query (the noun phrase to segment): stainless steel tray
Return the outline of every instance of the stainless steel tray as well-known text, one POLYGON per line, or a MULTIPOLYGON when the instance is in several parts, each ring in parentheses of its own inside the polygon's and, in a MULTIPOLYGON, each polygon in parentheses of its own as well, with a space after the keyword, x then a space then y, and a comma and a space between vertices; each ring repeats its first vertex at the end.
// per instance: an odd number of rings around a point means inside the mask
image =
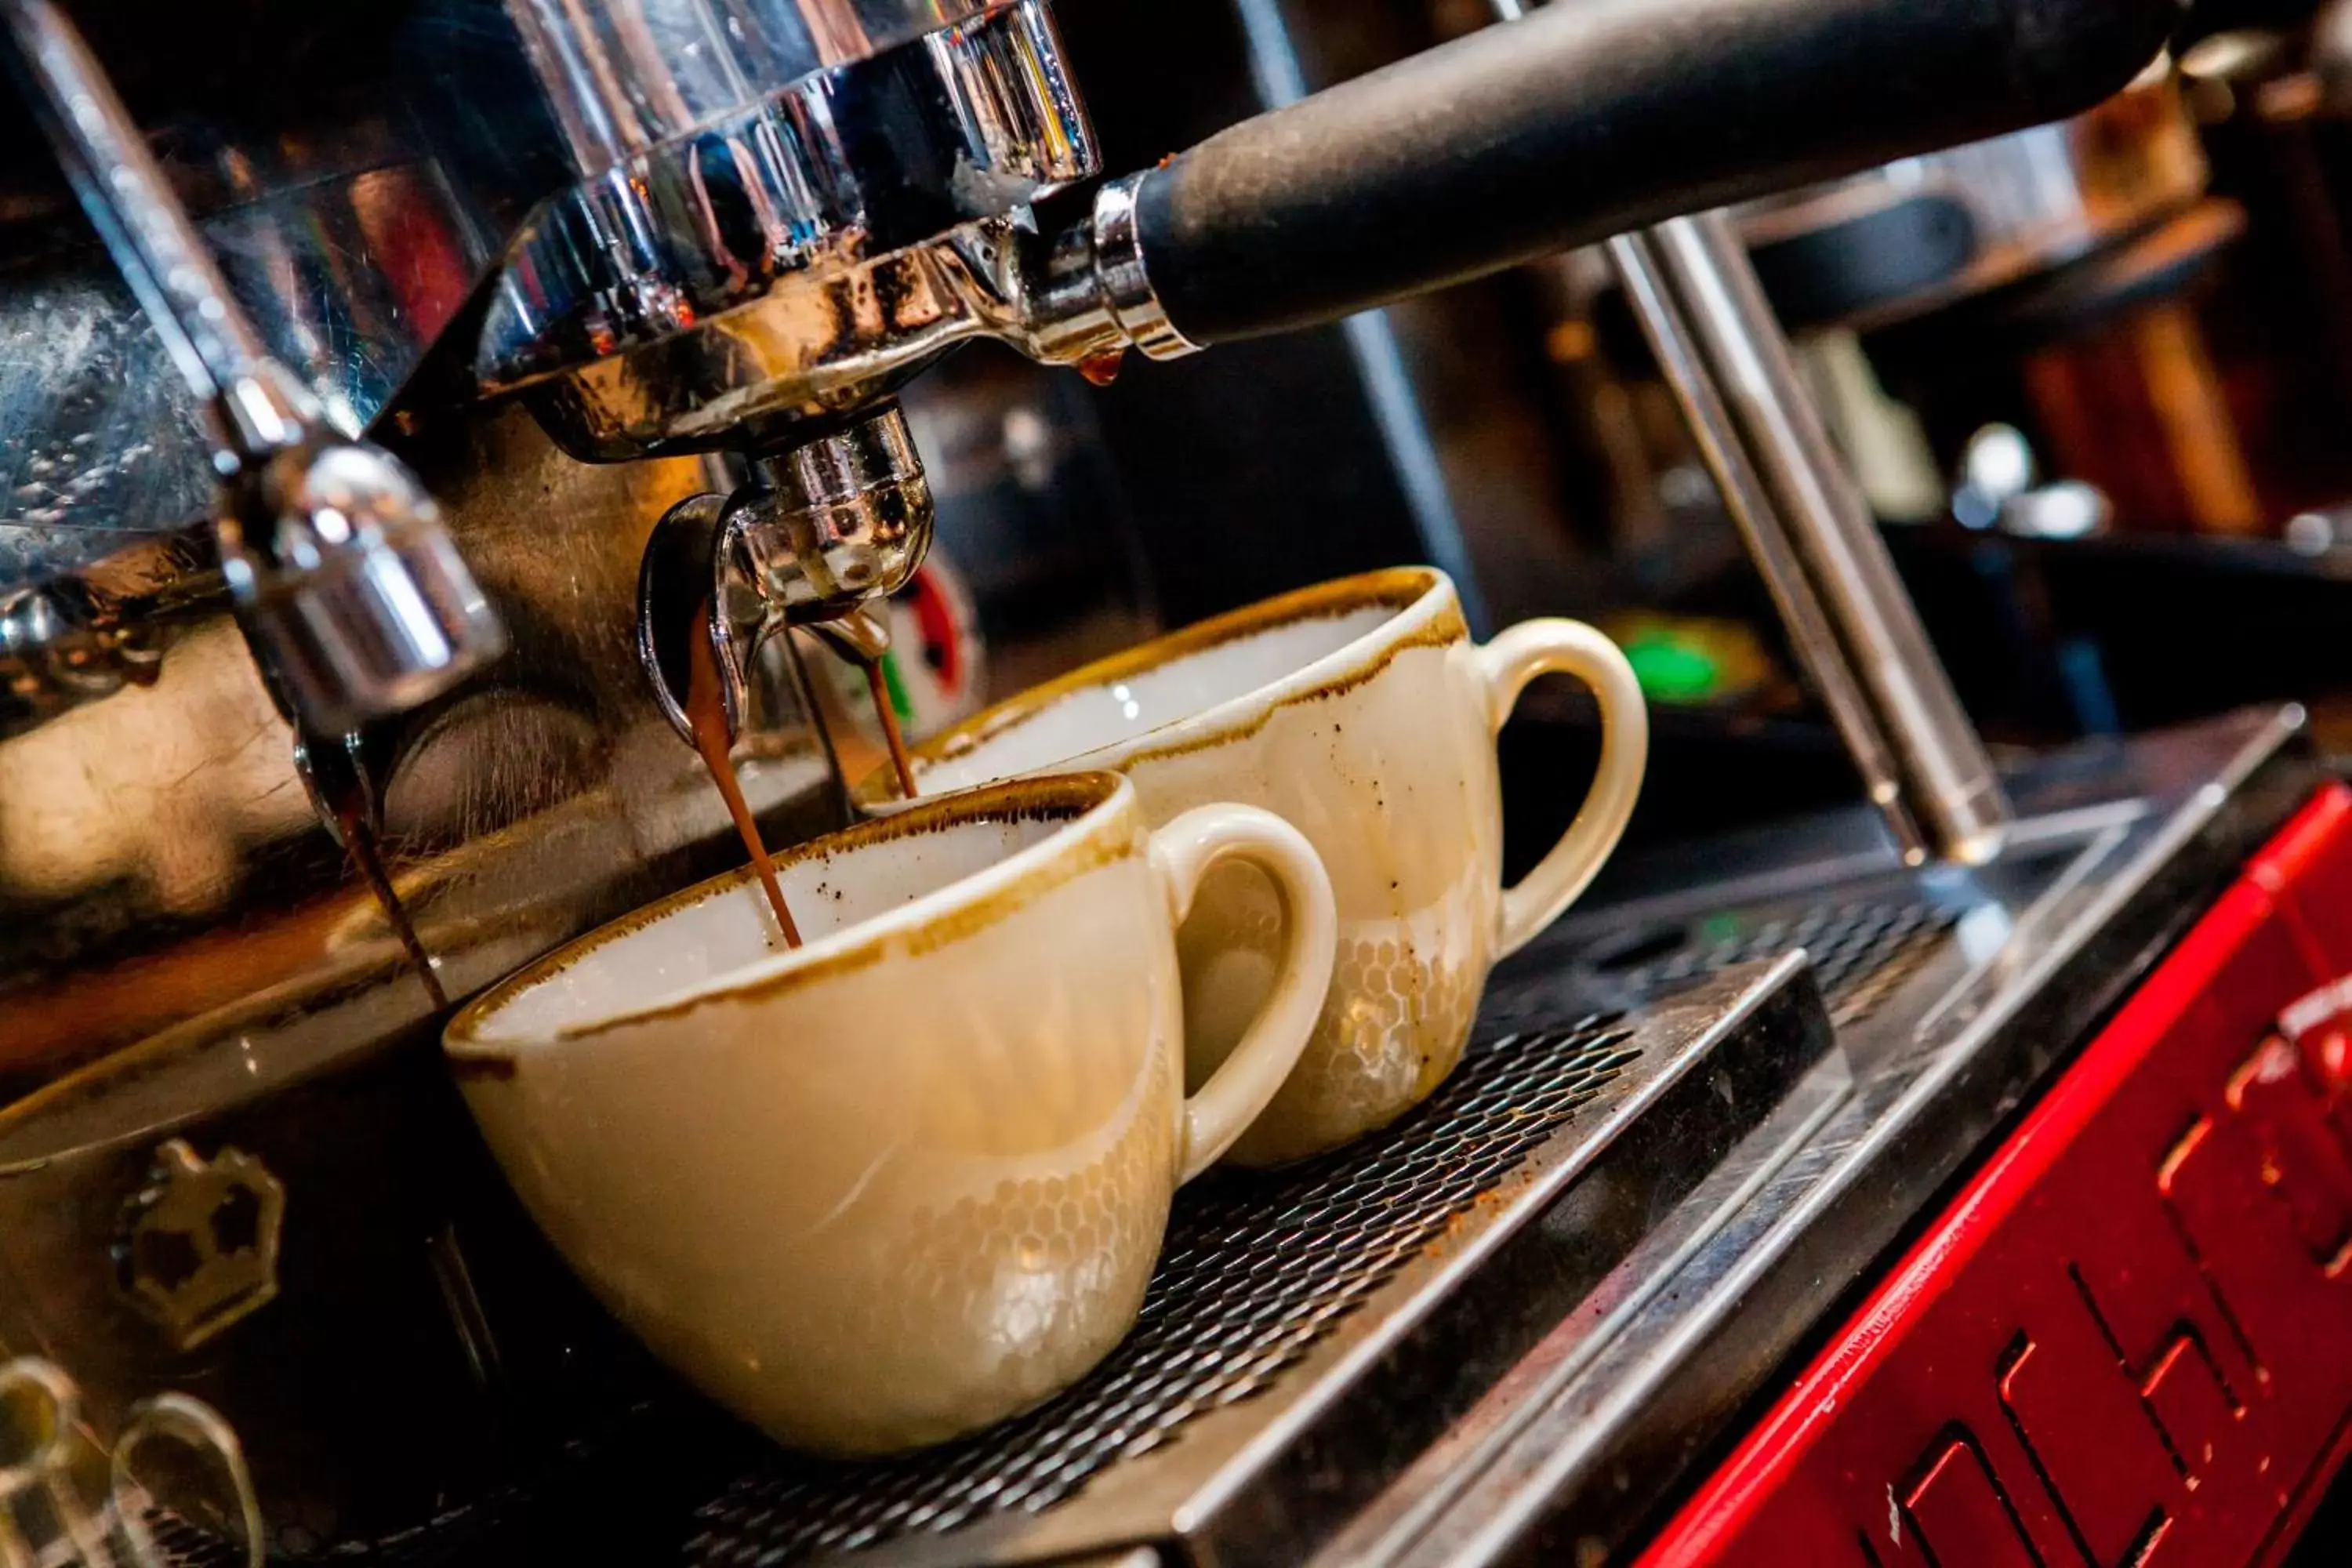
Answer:
POLYGON ((1182 1540, 1192 1553, 1222 1563, 1296 1562, 1303 1544, 1337 1527, 1481 1394, 1643 1236, 1650 1221, 1761 1120, 1831 1044, 1832 1028, 1814 979, 1800 959, 1789 957, 1715 975, 1639 1013, 1547 1028, 1489 1029, 1438 1097, 1399 1125, 1333 1155, 1278 1173, 1220 1175, 1184 1194, 1140 1325, 1103 1366, 1048 1407, 950 1448, 875 1466, 814 1466, 777 1454, 699 1511, 688 1561, 727 1568, 851 1555, 860 1563, 1032 1562, 1182 1540))

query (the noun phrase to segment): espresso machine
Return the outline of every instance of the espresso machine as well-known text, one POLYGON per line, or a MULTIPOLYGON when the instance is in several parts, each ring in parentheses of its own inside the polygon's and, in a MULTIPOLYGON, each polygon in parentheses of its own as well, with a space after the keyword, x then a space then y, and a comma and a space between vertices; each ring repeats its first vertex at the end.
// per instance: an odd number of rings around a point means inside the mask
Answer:
MULTIPOLYGON (((899 394, 953 351, 983 340, 1090 377, 1320 323, 1614 235, 1664 354, 1687 361, 1699 426, 1903 858, 1915 865, 1987 862, 2008 839, 2009 806, 1883 561, 1865 551, 1818 426, 1774 416, 1795 384, 1720 226, 1667 220, 2077 112, 2129 82, 2180 20, 2171 0, 1565 0, 1255 117, 1109 179, 1047 0, 418 0, 362 8, 0 0, 23 114, 0 143, 0 1347, 67 1368, 101 1433, 162 1387, 205 1399, 242 1437, 274 1552, 294 1556, 407 1535, 671 1393, 544 1250, 478 1143, 435 1048, 446 1005, 585 930, 729 863, 727 819, 682 731, 687 641, 706 605, 744 788, 774 841, 840 823, 846 784, 811 660, 873 646, 876 605, 922 563, 935 503, 899 394)), ((1717 1000, 1740 1017, 1780 1020, 1790 973, 1717 1000)), ((1696 1040, 1716 1026, 1683 1013, 1650 1026, 1696 1040)))

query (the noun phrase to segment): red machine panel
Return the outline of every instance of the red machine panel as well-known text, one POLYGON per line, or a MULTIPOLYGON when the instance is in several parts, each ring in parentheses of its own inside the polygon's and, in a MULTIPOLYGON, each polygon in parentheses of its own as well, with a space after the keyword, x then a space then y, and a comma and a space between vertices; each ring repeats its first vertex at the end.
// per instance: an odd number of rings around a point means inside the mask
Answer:
POLYGON ((1649 1568, 1801 1563, 1807 1568, 2031 1568, 2059 1564, 2210 1566, 2268 1562, 2280 1553, 2343 1457, 2352 1401, 2352 1038, 2325 999, 2299 1011, 2293 1042, 2279 1031, 2282 1008, 2352 970, 2352 793, 2337 787, 2315 800, 2200 923, 1642 1561, 1649 1568))

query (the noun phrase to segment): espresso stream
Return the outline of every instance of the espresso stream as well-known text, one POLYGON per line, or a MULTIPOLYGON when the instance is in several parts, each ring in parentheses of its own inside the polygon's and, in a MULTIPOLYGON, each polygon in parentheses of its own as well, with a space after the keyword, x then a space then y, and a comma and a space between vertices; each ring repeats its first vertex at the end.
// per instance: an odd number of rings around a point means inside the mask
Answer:
POLYGON ((367 884, 387 922, 398 939, 436 1012, 446 1007, 448 1000, 430 958, 389 877, 375 834, 369 821, 363 792, 356 773, 349 770, 321 744, 311 747, 314 761, 312 779, 320 797, 336 821, 349 858, 367 884))
POLYGON ((707 605, 697 613, 688 637, 689 671, 686 711, 700 756, 721 795, 752 862, 788 947, 796 948, 802 943, 799 931, 787 906, 773 865, 734 771, 730 754, 731 730, 727 714, 723 686, 712 646, 710 609, 707 605))
POLYGON ((873 701, 880 717, 892 764, 904 799, 915 800, 919 793, 907 744, 888 691, 887 682, 880 658, 862 660, 873 701))

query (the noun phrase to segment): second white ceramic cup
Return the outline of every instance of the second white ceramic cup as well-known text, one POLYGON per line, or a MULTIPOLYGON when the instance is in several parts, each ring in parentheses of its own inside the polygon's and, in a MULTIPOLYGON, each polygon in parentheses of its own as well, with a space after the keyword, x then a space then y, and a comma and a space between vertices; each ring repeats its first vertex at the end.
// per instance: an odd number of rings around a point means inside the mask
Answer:
MULTIPOLYGON (((1395 1119, 1433 1091, 1461 1059, 1491 966, 1553 922, 1591 883, 1623 835, 1645 773, 1649 721, 1635 672, 1613 644, 1591 627, 1565 620, 1534 620, 1474 645, 1451 582, 1435 569, 1408 568, 1323 584, 1222 616, 1086 668, 988 710, 918 748, 917 778, 925 796, 1063 768, 1114 768, 1133 779, 1149 817, 1163 822, 1205 802, 1231 800, 1265 807, 1294 824, 1316 847, 1330 873, 1339 912, 1335 976, 1313 1039, 1288 1083, 1232 1152, 1242 1164, 1275 1164, 1328 1149, 1395 1119), (1603 726, 1599 772, 1570 829, 1518 887, 1502 886, 1502 805, 1495 739, 1528 685, 1548 672, 1570 675, 1593 692, 1603 726)), ((1198 1083, 1225 1060, 1271 988, 1285 939, 1278 899, 1265 879, 1238 866, 1211 874, 1182 931, 1189 1078, 1198 1083)), ((896 784, 879 774, 860 785, 864 804, 887 810, 896 784)))

